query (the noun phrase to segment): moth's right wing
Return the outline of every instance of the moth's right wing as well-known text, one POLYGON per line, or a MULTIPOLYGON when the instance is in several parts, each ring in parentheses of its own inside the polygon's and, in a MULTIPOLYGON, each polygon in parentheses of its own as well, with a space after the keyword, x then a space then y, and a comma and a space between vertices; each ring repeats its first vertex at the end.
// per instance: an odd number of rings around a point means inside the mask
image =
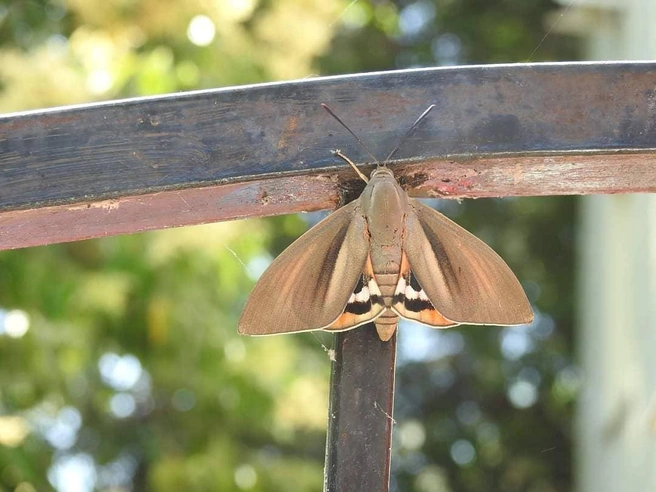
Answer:
POLYGON ((356 298, 362 301, 363 295, 357 296, 367 285, 360 285, 368 280, 364 275, 369 255, 369 240, 366 228, 366 222, 360 211, 358 199, 331 214, 300 237, 274 260, 258 281, 245 305, 239 324, 239 332, 248 335, 264 335, 324 329, 343 330, 351 328, 376 317, 379 313, 370 309, 368 313, 345 313, 345 307, 356 298))
POLYGON ((395 304, 395 310, 404 316, 438 327, 464 323, 469 324, 517 325, 530 323, 534 317, 531 306, 518 280, 505 262, 485 243, 438 212, 411 198, 409 212, 407 217, 404 250, 409 266, 406 277, 402 275, 396 290, 405 292, 405 297, 395 304), (439 316, 437 323, 421 319, 422 310, 429 311, 432 306, 439 316), (411 316, 400 311, 404 308, 418 311, 411 316))

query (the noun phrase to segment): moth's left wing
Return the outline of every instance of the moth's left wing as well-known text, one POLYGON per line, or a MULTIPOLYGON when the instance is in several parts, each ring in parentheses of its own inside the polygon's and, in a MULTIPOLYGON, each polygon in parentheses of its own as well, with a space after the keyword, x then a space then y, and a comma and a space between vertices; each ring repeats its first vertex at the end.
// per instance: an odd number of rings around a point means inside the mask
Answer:
MULTIPOLYGON (((260 278, 248 299, 239 322, 239 332, 248 335, 264 335, 324 329, 344 330, 365 322, 376 316, 375 311, 364 316, 362 303, 364 296, 358 289, 363 280, 369 255, 369 239, 366 230, 366 222, 359 209, 359 199, 332 213, 299 238, 276 258, 260 278)), ((369 285, 362 285, 361 291, 368 290, 369 285)))
POLYGON ((534 317, 531 306, 518 280, 504 261, 485 243, 441 214, 414 199, 410 199, 410 209, 407 217, 404 250, 407 260, 406 271, 402 270, 397 291, 403 289, 410 295, 395 296, 394 309, 402 316, 417 320, 433 326, 447 326, 464 323, 471 324, 516 325, 530 323, 534 317), (439 322, 433 323, 407 315, 413 313, 412 303, 407 303, 407 298, 414 296, 419 301, 429 301, 439 316, 433 315, 439 322), (411 311, 403 314, 402 309, 411 311))
POLYGON ((336 331, 343 331, 351 329, 374 320, 380 316, 386 308, 379 288, 375 279, 370 256, 368 256, 362 274, 341 315, 329 326, 324 328, 325 330, 336 331))

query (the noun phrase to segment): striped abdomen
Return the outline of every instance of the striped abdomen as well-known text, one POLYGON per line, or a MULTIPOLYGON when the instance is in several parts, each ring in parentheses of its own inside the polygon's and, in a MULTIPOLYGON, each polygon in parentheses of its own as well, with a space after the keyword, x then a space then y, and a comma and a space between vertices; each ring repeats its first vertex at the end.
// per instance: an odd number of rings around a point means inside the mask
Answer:
POLYGON ((380 290, 382 298, 386 307, 385 311, 375 320, 375 325, 381 340, 386 341, 390 339, 394 333, 398 323, 398 316, 392 311, 391 307, 394 294, 398 281, 398 271, 395 273, 379 273, 375 275, 376 281, 380 290))

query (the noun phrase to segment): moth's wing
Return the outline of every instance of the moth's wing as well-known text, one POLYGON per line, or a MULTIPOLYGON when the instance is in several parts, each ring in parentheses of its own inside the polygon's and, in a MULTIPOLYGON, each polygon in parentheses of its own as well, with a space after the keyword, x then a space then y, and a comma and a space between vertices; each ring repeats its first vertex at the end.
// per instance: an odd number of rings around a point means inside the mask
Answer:
POLYGON ((400 273, 393 298, 392 310, 399 316, 408 319, 416 321, 434 327, 450 327, 458 324, 458 323, 445 318, 440 312, 436 310, 426 293, 418 282, 417 278, 411 269, 405 251, 402 255, 400 273))
MULTIPOLYGON (((416 200, 411 199, 407 218, 404 250, 409 266, 409 272, 415 279, 415 285, 420 287, 418 298, 423 293, 442 317, 453 324, 472 324, 517 325, 529 323, 534 319, 531 306, 518 280, 504 261, 485 243, 444 216, 416 200)), ((404 279, 402 271, 397 291, 404 279)))
POLYGON ((330 326, 324 328, 325 330, 336 331, 343 331, 354 328, 363 324, 374 320, 381 315, 386 308, 381 292, 375 278, 370 256, 368 255, 365 265, 359 280, 352 292, 342 313, 330 326))
POLYGON ((239 332, 248 335, 262 335, 313 330, 327 328, 341 316, 362 275, 369 253, 369 245, 365 220, 359 209, 359 199, 334 212, 301 236, 276 258, 258 281, 245 305, 239 324, 239 332))

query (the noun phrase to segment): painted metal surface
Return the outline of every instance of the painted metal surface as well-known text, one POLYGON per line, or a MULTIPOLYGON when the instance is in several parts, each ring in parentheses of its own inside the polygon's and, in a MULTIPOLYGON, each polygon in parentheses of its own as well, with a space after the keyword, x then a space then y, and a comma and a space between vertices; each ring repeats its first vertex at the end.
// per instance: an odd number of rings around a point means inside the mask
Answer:
POLYGON ((397 333, 388 341, 384 342, 379 339, 374 325, 370 323, 356 329, 335 335, 335 360, 332 365, 330 406, 329 410, 324 487, 324 492, 357 492, 362 491, 385 492, 389 489, 390 459, 393 421, 394 379, 397 333))
POLYGON ((431 103, 438 105, 399 152, 394 170, 413 196, 466 197, 643 192, 656 191, 656 173, 652 164, 656 146, 656 63, 614 63, 519 64, 423 69, 325 78, 194 92, 0 116, 0 250, 221 220, 332 208, 353 196, 356 178, 330 151, 338 147, 359 163, 368 161, 365 154, 320 107, 325 100, 379 156, 385 156, 413 119, 431 103))

